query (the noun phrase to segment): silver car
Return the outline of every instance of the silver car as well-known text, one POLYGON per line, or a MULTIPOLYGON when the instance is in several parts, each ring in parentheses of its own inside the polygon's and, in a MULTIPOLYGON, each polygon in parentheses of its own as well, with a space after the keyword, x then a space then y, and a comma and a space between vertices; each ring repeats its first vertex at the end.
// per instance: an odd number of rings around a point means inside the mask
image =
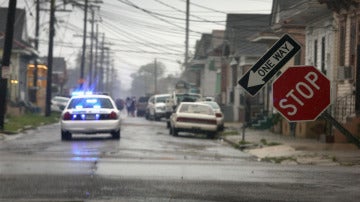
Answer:
POLYGON ((70 99, 71 98, 59 96, 54 96, 51 100, 51 111, 62 112, 64 108, 65 108, 67 104, 70 99))
POLYGON ((92 134, 103 133, 110 133, 114 139, 119 139, 120 137, 121 122, 120 113, 111 97, 106 95, 79 95, 71 98, 66 107, 63 111, 61 115, 61 140, 70 140, 73 133, 92 134))

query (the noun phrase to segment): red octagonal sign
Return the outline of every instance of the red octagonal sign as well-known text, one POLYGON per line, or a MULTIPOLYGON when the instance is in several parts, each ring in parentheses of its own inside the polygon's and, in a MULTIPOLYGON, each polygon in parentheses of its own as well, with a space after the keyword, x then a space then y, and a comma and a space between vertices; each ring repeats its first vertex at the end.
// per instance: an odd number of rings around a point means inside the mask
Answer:
POLYGON ((295 121, 309 121, 316 120, 319 115, 330 105, 330 82, 328 78, 316 68, 312 66, 294 66, 286 70, 273 84, 273 105, 285 118, 292 122, 295 121))

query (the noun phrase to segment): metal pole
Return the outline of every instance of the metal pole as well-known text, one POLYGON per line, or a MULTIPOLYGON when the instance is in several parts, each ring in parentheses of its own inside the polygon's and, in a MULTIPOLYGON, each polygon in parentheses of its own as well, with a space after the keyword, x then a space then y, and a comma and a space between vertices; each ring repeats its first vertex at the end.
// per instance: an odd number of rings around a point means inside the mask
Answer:
POLYGON ((53 40, 55 32, 54 24, 55 20, 55 0, 51 0, 50 7, 50 23, 49 38, 48 57, 48 61, 47 63, 48 67, 47 76, 46 95, 46 101, 45 116, 47 117, 51 115, 51 95, 52 77, 52 73, 53 53, 53 40))
POLYGON ((2 67, 0 70, 0 130, 1 132, 4 128, 4 120, 6 109, 6 102, 7 84, 7 80, 6 76, 8 75, 3 75, 2 72, 4 70, 9 70, 10 65, 10 61, 12 46, 13 37, 14 31, 14 27, 16 8, 16 0, 10 0, 9 2, 7 18, 6 30, 5 37, 2 60, 2 67))
POLYGON ((344 127, 335 119, 327 112, 326 111, 321 114, 321 117, 328 121, 335 127, 344 135, 345 135, 348 140, 349 141, 353 143, 359 148, 360 148, 360 139, 355 136, 344 127))

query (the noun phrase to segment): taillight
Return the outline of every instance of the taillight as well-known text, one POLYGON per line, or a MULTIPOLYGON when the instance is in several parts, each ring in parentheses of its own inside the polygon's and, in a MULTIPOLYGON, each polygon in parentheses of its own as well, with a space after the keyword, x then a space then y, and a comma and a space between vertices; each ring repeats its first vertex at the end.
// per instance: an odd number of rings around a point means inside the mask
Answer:
POLYGON ((117 115, 116 112, 112 111, 109 115, 109 118, 112 119, 117 119, 117 115))
POLYGON ((63 116, 63 120, 70 120, 71 118, 71 114, 68 112, 66 112, 63 116))
POLYGON ((178 117, 177 117, 176 121, 179 122, 186 122, 187 119, 186 118, 178 117))
POLYGON ((223 116, 222 113, 216 113, 216 117, 218 117, 219 118, 223 116))

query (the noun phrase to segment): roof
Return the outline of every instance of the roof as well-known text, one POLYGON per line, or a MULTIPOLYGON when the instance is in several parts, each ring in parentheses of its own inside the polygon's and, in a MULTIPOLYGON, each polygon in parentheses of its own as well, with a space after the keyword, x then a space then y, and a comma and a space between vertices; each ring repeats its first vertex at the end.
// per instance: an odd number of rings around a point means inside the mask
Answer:
POLYGON ((199 40, 197 40, 196 45, 194 57, 194 59, 202 59, 207 57, 207 52, 210 50, 211 46, 211 42, 213 37, 212 34, 202 34, 201 39, 199 40))
POLYGON ((266 44, 258 43, 254 43, 249 40, 249 36, 250 37, 259 32, 269 27, 270 25, 270 14, 228 14, 227 19, 225 35, 225 42, 229 43, 231 50, 230 54, 241 55, 262 55, 268 48, 266 44))
MULTIPOLYGON (((14 30, 13 41, 13 48, 22 50, 25 48, 31 48, 31 45, 29 44, 25 27, 26 23, 26 13, 24 9, 16 9, 15 18, 14 30)), ((8 8, 6 8, 0 7, 0 48, 2 49, 4 45, 5 36, 7 22, 8 8)))
POLYGON ((320 17, 332 15, 331 9, 330 11, 325 4, 321 4, 318 0, 274 0, 273 2, 271 18, 271 24, 273 25, 277 24, 286 25, 302 25, 307 24, 315 20, 320 17))

